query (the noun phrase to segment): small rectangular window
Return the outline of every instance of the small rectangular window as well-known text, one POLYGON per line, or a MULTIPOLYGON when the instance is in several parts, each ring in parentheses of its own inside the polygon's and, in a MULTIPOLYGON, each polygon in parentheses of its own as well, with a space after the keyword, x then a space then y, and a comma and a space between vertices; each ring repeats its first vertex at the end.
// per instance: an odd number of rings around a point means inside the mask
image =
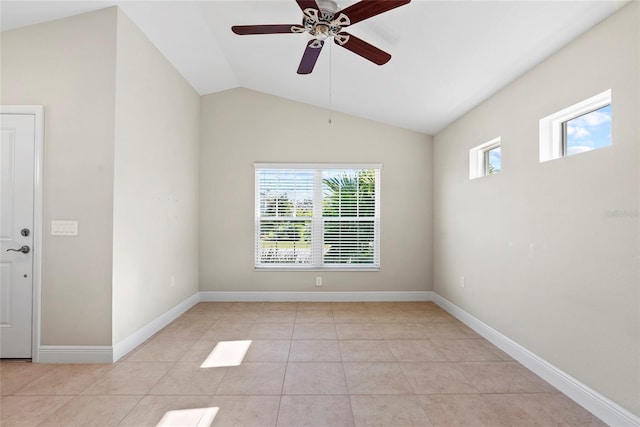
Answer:
POLYGON ((487 175, 501 172, 501 147, 497 146, 488 150, 484 152, 485 156, 485 174, 487 175))
POLYGON ((470 150, 470 179, 473 179, 489 175, 496 174, 501 172, 501 138, 499 137, 475 147, 470 150))
POLYGON ((542 162, 606 147, 612 144, 611 132, 612 114, 611 89, 559 111, 540 120, 540 162, 542 162))
POLYGON ((591 111, 566 121, 562 123, 563 156, 571 155, 593 150, 611 145, 611 104, 610 104, 593 111, 591 111))
POLYGON ((340 269, 378 269, 380 264, 379 250, 380 192, 380 165, 289 165, 255 164, 256 200, 255 268, 290 268, 313 269, 335 268, 340 269))

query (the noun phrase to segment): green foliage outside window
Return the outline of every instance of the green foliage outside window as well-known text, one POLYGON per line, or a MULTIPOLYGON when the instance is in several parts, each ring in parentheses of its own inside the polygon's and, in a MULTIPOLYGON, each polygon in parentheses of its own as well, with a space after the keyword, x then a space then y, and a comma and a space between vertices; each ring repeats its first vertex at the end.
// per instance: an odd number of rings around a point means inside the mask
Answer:
POLYGON ((375 216, 375 170, 361 170, 353 174, 344 173, 340 175, 323 179, 324 194, 323 201, 323 217, 327 218, 338 217, 356 218, 360 220, 353 220, 339 221, 325 220, 324 227, 324 240, 325 250, 323 256, 325 264, 371 264, 374 260, 374 230, 375 224, 373 220, 375 216), (372 217, 371 221, 361 220, 362 217, 372 217))

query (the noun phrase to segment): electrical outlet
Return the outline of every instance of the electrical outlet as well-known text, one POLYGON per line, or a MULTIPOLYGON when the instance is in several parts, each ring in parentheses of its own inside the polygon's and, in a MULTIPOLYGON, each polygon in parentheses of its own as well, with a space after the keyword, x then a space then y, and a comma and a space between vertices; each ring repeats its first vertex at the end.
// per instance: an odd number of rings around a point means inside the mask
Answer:
POLYGON ((465 288, 465 278, 464 276, 460 276, 460 286, 461 288, 465 288))
POLYGON ((175 276, 172 275, 170 279, 170 287, 175 287, 175 276))
POLYGON ((322 286, 322 278, 321 276, 317 276, 316 279, 316 286, 322 286))

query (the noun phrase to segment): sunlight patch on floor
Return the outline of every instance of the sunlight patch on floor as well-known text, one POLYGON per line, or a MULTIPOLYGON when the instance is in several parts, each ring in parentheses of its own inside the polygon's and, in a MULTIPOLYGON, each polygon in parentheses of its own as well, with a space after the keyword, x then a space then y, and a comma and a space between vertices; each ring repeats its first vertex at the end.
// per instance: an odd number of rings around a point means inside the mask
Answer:
POLYGON ((251 344, 252 340, 243 340, 241 341, 222 341, 217 344, 202 364, 201 368, 225 367, 236 366, 240 366, 251 344))
POLYGON ((197 427, 211 427, 219 409, 218 407, 210 407, 206 408, 196 408, 167 411, 155 427, 175 427, 179 426, 184 427, 190 426, 197 427))

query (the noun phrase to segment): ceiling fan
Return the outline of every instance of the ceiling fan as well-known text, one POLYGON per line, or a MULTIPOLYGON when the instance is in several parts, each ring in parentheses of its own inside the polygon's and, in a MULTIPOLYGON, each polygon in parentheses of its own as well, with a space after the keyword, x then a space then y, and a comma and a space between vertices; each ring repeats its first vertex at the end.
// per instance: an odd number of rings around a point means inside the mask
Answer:
POLYGON ((340 11, 333 0, 295 0, 303 12, 302 25, 294 24, 272 25, 274 24, 233 26, 232 30, 235 34, 242 35, 295 33, 302 33, 306 32, 312 35, 313 39, 309 41, 297 70, 297 74, 308 74, 312 72, 326 39, 333 38, 336 44, 378 65, 383 65, 391 59, 391 55, 372 45, 342 30, 343 28, 409 3, 412 0, 362 0, 340 11))

